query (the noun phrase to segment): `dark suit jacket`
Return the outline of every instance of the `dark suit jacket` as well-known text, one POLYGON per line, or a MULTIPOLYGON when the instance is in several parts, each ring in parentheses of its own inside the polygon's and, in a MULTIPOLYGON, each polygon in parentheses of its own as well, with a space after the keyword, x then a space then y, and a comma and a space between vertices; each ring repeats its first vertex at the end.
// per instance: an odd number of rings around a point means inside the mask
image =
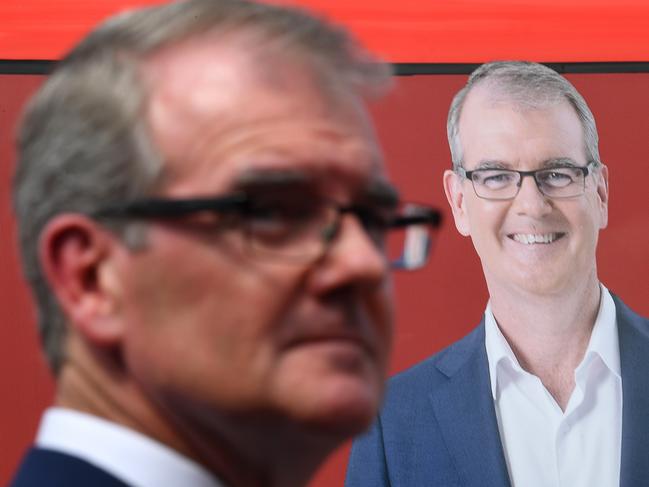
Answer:
MULTIPOLYGON (((354 442, 347 473, 346 487, 510 487, 510 481, 501 443, 491 391, 483 321, 471 334, 423 362, 396 376, 390 381, 383 409, 369 432, 354 442)), ((614 295, 619 337, 623 395, 621 470, 620 487, 649 486, 649 321, 634 313, 614 295)))
POLYGON ((32 448, 24 459, 10 487, 129 487, 127 484, 95 466, 79 458, 55 451, 37 448, 32 448))

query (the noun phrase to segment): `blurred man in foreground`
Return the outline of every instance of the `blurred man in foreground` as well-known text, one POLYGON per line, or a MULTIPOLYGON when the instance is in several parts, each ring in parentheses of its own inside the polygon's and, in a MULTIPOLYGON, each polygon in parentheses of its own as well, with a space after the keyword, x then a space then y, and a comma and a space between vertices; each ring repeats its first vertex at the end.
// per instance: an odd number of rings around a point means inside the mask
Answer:
POLYGON ((490 297, 482 323, 470 335, 394 379, 389 386, 386 403, 373 429, 353 445, 346 486, 432 486, 601 487, 649 485, 647 442, 649 435, 649 321, 634 313, 598 280, 596 254, 599 231, 608 225, 608 168, 600 161, 595 120, 584 99, 567 80, 543 65, 521 62, 497 62, 480 66, 452 102, 448 120, 448 134, 454 168, 444 173, 444 188, 460 234, 470 236, 479 255, 490 297))
MULTIPOLYGON (((56 406, 45 413, 36 441, 13 482, 13 487, 46 486, 239 487, 304 485, 325 457, 344 440, 366 428, 376 413, 381 399, 392 333, 388 248, 403 258, 397 244, 385 240, 392 229, 435 224, 438 214, 424 207, 401 212, 396 191, 389 183, 363 100, 383 90, 390 74, 339 30, 298 11, 237 0, 194 0, 131 12, 109 20, 80 43, 60 64, 29 106, 21 127, 15 197, 25 269, 37 301, 44 345, 57 379, 56 406)), ((423 263, 409 258, 410 267, 423 263)))

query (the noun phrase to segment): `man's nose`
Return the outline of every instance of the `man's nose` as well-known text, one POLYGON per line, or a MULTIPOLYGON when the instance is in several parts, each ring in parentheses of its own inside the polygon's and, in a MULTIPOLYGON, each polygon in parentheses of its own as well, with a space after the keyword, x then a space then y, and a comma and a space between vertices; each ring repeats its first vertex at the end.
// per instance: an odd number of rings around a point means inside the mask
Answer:
POLYGON ((523 176, 519 184, 520 188, 514 200, 512 205, 519 214, 523 214, 534 217, 541 217, 551 212, 552 208, 549 197, 542 193, 533 175, 523 176))

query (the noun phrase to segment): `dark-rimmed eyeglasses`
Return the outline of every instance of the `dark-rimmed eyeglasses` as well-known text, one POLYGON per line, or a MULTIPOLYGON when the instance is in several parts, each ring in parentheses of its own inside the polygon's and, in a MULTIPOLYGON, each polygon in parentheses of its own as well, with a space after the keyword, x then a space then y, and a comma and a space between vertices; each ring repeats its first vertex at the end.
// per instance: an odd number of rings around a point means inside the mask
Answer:
POLYGON ((391 201, 384 204, 362 205, 341 205, 330 200, 314 198, 308 201, 297 201, 288 197, 267 199, 250 197, 244 191, 211 198, 173 199, 155 198, 139 200, 104 208, 91 214, 96 219, 156 219, 169 220, 204 213, 214 214, 214 229, 239 228, 245 233, 247 242, 255 255, 279 258, 283 260, 302 262, 316 260, 324 255, 340 230, 342 217, 349 214, 355 216, 377 249, 388 257, 391 268, 409 270, 419 268, 425 264, 431 247, 432 233, 441 223, 441 213, 436 209, 425 205, 405 204, 391 201))
POLYGON ((585 183, 590 167, 595 165, 595 161, 591 161, 585 166, 556 166, 529 171, 524 171, 496 168, 486 168, 467 171, 461 167, 456 168, 456 172, 460 175, 471 180, 476 195, 481 198, 491 200, 509 200, 516 197, 522 185, 523 178, 527 176, 533 177, 539 191, 544 195, 551 198, 570 198, 582 195, 585 191, 585 183))

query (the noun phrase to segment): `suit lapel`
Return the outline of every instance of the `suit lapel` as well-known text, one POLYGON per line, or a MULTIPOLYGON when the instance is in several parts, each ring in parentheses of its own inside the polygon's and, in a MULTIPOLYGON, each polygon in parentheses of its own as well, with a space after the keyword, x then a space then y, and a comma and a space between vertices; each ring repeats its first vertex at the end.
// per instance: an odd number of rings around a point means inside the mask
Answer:
POLYGON ((10 486, 11 487, 52 487, 57 486, 74 487, 78 486, 87 487, 129 487, 127 484, 98 467, 77 457, 53 450, 34 447, 27 454, 10 486))
POLYGON ((635 314, 620 300, 614 296, 618 326, 623 394, 622 441, 620 487, 635 487, 641 485, 647 485, 649 481, 649 463, 648 459, 649 431, 649 321, 635 314))
POLYGON ((487 487, 510 487, 510 482, 500 439, 490 385, 487 356, 484 341, 484 321, 461 345, 450 350, 438 363, 438 369, 449 378, 446 385, 437 389, 431 396, 434 412, 445 443, 454 462, 464 486, 487 487))

